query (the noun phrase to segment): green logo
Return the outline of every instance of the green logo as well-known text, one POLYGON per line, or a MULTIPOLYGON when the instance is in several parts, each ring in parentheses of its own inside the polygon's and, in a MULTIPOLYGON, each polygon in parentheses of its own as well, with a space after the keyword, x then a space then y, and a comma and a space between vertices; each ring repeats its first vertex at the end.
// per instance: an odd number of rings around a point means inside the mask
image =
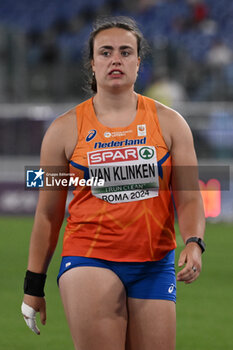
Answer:
POLYGON ((154 155, 154 150, 152 148, 146 147, 144 147, 140 149, 139 153, 141 157, 141 158, 146 159, 151 159, 154 155))

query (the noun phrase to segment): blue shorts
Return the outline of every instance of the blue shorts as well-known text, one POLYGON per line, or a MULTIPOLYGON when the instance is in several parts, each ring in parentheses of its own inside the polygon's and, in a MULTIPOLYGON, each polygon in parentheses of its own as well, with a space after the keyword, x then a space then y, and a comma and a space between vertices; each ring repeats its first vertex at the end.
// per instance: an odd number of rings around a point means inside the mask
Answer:
POLYGON ((57 283, 62 274, 72 268, 83 266, 92 266, 109 269, 115 273, 122 282, 125 288, 127 296, 132 298, 147 299, 154 299, 171 300, 176 302, 176 281, 174 261, 176 251, 172 250, 162 259, 158 261, 138 262, 117 262, 100 259, 75 256, 67 256, 62 258, 60 269, 57 279, 57 283))

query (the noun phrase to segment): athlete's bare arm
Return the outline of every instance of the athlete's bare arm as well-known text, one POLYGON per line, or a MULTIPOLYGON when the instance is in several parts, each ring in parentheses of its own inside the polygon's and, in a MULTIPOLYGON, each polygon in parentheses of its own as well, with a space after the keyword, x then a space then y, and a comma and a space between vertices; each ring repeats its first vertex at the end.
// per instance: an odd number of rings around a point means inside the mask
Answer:
MULTIPOLYGON (((160 123, 163 135, 172 156, 172 187, 178 218, 180 232, 184 242, 191 236, 196 236, 203 239, 205 227, 205 221, 203 203, 200 191, 199 191, 197 158, 196 157, 191 130, 185 120, 175 111, 160 104, 157 105, 160 123)), ((197 278, 201 270, 201 248, 195 243, 189 243, 181 253, 179 261, 179 266, 187 265, 176 275, 178 280, 190 283, 197 278), (193 273, 192 266, 197 268, 196 273, 193 273)))
MULTIPOLYGON (((60 229, 64 218, 67 190, 41 190, 39 196, 31 237, 30 244, 28 264, 28 270, 38 273, 46 273, 50 261, 56 246, 60 229)), ((42 142, 40 162, 41 167, 51 166, 62 167, 62 172, 68 169, 68 162, 77 141, 77 132, 75 112, 73 110, 56 119, 51 125, 47 131, 42 142)), ((45 310, 45 299, 24 294, 24 302, 36 310, 41 312, 41 320, 44 325, 46 319, 45 310)))

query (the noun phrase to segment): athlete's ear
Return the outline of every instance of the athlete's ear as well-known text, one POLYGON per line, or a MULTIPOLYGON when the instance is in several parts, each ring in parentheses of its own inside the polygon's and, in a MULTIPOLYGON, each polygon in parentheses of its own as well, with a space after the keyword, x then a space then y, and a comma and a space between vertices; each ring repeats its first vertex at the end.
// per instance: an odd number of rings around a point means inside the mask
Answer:
POLYGON ((138 72, 140 67, 141 59, 142 58, 138 57, 137 68, 137 74, 138 72))
POLYGON ((94 63, 94 59, 92 59, 91 62, 92 71, 95 72, 94 63))

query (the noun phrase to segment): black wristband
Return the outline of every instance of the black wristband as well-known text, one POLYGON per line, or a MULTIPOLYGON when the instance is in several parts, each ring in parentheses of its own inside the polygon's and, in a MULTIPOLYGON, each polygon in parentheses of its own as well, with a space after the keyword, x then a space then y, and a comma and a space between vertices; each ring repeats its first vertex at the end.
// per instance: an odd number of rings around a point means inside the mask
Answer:
POLYGON ((35 273, 28 270, 27 269, 26 274, 24 281, 24 293, 30 295, 34 296, 43 297, 45 296, 44 291, 45 282, 46 278, 46 274, 35 273))
POLYGON ((191 242, 194 242, 198 244, 201 249, 201 250, 203 254, 206 248, 205 242, 200 238, 198 237, 189 237, 191 238, 187 239, 186 243, 185 243, 186 245, 191 242))

